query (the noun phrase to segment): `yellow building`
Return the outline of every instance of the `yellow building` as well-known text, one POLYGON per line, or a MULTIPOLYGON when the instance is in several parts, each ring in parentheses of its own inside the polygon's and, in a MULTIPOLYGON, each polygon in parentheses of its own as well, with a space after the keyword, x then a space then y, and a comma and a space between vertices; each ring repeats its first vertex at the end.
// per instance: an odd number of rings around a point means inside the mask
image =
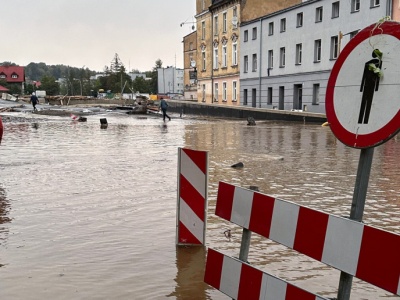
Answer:
POLYGON ((197 100, 197 61, 196 63, 197 57, 197 30, 183 37, 184 53, 184 98, 188 100, 197 100))

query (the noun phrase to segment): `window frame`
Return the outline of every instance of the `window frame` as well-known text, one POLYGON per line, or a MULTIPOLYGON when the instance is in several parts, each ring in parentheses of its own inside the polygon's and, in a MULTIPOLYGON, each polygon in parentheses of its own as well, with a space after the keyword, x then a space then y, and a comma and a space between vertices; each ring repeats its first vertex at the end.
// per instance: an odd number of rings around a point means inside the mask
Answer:
POLYGON ((321 62, 322 50, 322 40, 320 39, 314 41, 314 63, 318 63, 321 62))
POLYGON ((257 27, 253 27, 252 30, 252 40, 256 40, 257 38, 257 27))
POLYGON ((296 44, 296 55, 295 60, 296 58, 295 64, 297 65, 301 65, 302 63, 302 43, 298 43, 300 44, 296 44))
POLYGON ((331 37, 330 58, 332 60, 336 60, 338 58, 339 54, 338 43, 339 39, 338 36, 333 36, 331 37))
POLYGON ((222 48, 222 67, 226 68, 227 66, 227 45, 223 45, 222 48))
POLYGON ((319 23, 323 21, 323 6, 318 7, 316 8, 315 23, 319 23))
POLYGON ((232 102, 236 102, 237 100, 237 81, 235 80, 233 81, 232 82, 232 102))
POLYGON ((312 101, 312 105, 319 105, 320 103, 320 84, 318 83, 314 84, 313 85, 313 90, 312 101))
POLYGON ((278 67, 283 68, 284 68, 286 64, 286 51, 285 47, 281 47, 280 50, 280 66, 278 67))
POLYGON ((267 92, 267 105, 272 105, 273 101, 273 89, 272 87, 268 87, 267 92))
POLYGON ((248 55, 245 55, 244 58, 243 64, 244 63, 243 67, 243 71, 244 73, 248 73, 248 55))
POLYGON ((218 65, 219 53, 218 54, 219 50, 217 45, 216 47, 213 48, 213 55, 214 53, 213 58, 214 58, 213 61, 213 69, 216 70, 218 69, 218 65))
POLYGON ((274 22, 270 22, 268 26, 269 26, 268 29, 268 35, 271 36, 274 34, 274 22))
POLYGON ((360 5, 360 0, 351 0, 351 13, 355 13, 360 11, 361 3, 360 5))
POLYGON ((286 18, 282 18, 280 21, 280 31, 281 33, 286 32, 286 18))
POLYGON ((205 50, 206 49, 202 50, 202 71, 206 71, 206 54, 205 50))
POLYGON ((257 53, 253 53, 252 56, 252 72, 257 72, 258 67, 257 60, 257 53))
POLYGON ((228 82, 224 81, 222 83, 222 101, 225 102, 227 101, 227 83, 228 82))
POLYGON ((223 32, 226 33, 227 31, 227 12, 223 12, 222 16, 223 20, 223 32))
POLYGON ((370 8, 374 8, 379 7, 381 3, 380 4, 380 0, 371 0, 370 3, 370 8))
POLYGON ((331 18, 333 19, 335 18, 339 18, 340 10, 340 1, 337 1, 332 3, 332 14, 331 18))
POLYGON ((219 84, 218 82, 214 82, 214 101, 217 102, 218 102, 219 90, 219 84))
POLYGON ((201 28, 202 32, 201 39, 204 40, 205 40, 206 32, 205 21, 202 21, 201 26, 202 30, 201 28))
POLYGON ((219 31, 219 27, 218 14, 216 15, 214 15, 214 36, 217 36, 219 32, 217 31, 219 31))
POLYGON ((248 30, 244 30, 244 34, 243 41, 246 42, 248 41, 248 30))
POLYGON ((303 12, 301 12, 297 14, 296 21, 296 27, 298 28, 303 26, 303 21, 304 19, 303 12))
POLYGON ((267 68, 269 69, 273 69, 274 65, 273 67, 274 63, 273 58, 274 58, 273 49, 269 49, 271 50, 268 50, 268 64, 267 68))
POLYGON ((238 55, 237 46, 237 42, 233 42, 235 43, 232 43, 232 64, 233 66, 237 66, 238 64, 238 55))

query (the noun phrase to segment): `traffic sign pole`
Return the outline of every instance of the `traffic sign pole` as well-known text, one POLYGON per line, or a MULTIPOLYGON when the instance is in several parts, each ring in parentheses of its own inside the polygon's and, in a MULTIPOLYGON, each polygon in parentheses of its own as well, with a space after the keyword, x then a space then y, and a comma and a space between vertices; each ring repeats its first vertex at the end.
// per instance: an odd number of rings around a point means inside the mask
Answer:
MULTIPOLYGON (((352 203, 350 215, 350 219, 355 221, 362 222, 363 215, 370 174, 372 163, 374 148, 373 147, 369 148, 361 149, 360 157, 357 174, 352 203)), ((353 276, 347 273, 342 271, 340 277, 337 300, 349 300, 352 286, 353 276)))

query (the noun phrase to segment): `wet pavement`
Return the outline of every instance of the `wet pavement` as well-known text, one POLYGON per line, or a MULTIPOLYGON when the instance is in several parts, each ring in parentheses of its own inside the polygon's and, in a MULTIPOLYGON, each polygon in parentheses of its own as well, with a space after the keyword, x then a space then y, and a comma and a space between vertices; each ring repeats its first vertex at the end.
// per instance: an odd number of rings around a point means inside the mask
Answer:
MULTIPOLYGON (((224 181, 245 187, 256 186, 264 193, 333 214, 349 216, 351 202, 360 151, 346 147, 336 140, 329 128, 314 124, 279 122, 257 122, 257 126, 247 126, 244 120, 205 119, 189 116, 172 115, 172 121, 164 123, 157 115, 136 116, 104 110, 89 114, 86 122, 74 122, 68 117, 37 115, 28 111, 17 113, 2 113, 5 131, 0 149, 0 299, 7 299, 229 299, 203 283, 205 248, 175 247, 175 233, 177 190, 177 159, 178 147, 209 151, 209 192, 207 245, 237 258, 240 246, 241 228, 217 218, 214 214, 218 182, 224 181), (99 118, 108 118, 108 128, 100 128, 99 118), (229 166, 242 161, 245 168, 234 169, 229 166), (233 238, 227 239, 223 233, 229 228, 233 238)), ((257 235, 253 234, 248 260, 255 266, 311 291, 326 297, 335 297, 340 272, 257 235)), ((364 219, 364 223, 400 234, 400 138, 398 136, 375 149, 364 219)), ((389 293, 355 279, 351 299, 399 299, 389 293)))

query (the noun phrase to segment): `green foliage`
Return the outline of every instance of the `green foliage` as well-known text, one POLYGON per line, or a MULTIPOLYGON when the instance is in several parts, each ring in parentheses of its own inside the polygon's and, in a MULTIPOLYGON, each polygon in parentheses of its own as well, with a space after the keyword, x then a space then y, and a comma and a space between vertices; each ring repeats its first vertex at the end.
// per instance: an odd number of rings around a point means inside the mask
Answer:
POLYGON ((45 90, 47 95, 58 95, 60 90, 59 84, 58 83, 54 77, 44 75, 41 79, 41 84, 40 88, 41 90, 45 90))

